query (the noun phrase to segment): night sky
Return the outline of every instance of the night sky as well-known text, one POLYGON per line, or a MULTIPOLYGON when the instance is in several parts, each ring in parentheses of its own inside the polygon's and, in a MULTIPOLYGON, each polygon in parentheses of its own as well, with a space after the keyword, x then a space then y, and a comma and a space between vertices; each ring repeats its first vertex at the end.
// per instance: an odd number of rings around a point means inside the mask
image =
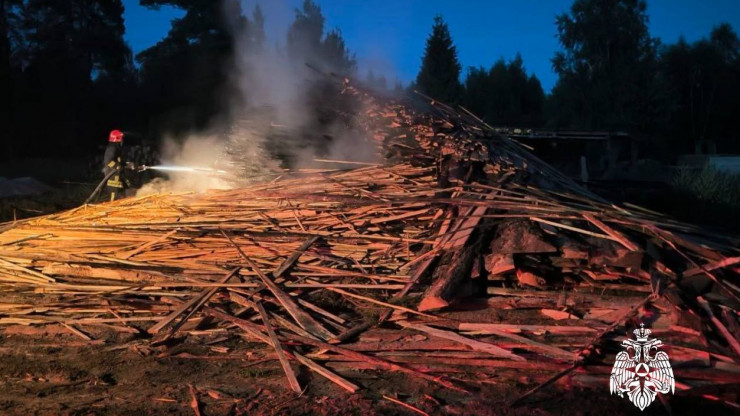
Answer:
MULTIPOLYGON (((340 28, 350 49, 357 54, 362 77, 371 68, 377 73, 384 73, 391 81, 397 78, 406 84, 414 79, 418 70, 426 40, 435 15, 440 13, 449 25, 463 67, 492 65, 499 58, 512 59, 517 52, 521 53, 526 69, 537 74, 546 92, 551 89, 558 77, 552 72, 550 59, 559 48, 556 36, 555 16, 568 10, 573 0, 463 0, 459 1, 439 0, 317 0, 327 18, 328 28, 340 28)), ((674 43, 682 34, 689 42, 708 35, 714 25, 728 21, 736 31, 740 31, 740 0, 648 0, 651 34, 666 43, 674 43)), ((168 33, 170 20, 183 14, 178 9, 161 8, 158 12, 141 7, 138 0, 123 0, 126 7, 125 17, 127 32, 126 38, 136 53, 154 44, 168 33)), ((255 3, 259 2, 266 16, 266 30, 273 43, 283 43, 285 29, 292 19, 294 8, 299 6, 303 0, 243 0, 244 10, 251 11, 255 3)))

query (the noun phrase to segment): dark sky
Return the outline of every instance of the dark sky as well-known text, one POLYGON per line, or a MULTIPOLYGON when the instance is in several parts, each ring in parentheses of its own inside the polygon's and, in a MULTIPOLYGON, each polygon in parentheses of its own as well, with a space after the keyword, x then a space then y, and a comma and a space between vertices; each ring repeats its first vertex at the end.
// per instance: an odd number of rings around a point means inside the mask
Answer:
MULTIPOLYGON (((573 0, 318 0, 326 17, 329 28, 340 28, 350 49, 358 55, 362 77, 370 67, 377 73, 384 73, 391 79, 398 78, 406 83, 414 79, 418 70, 425 43, 435 15, 440 13, 448 23, 464 68, 482 65, 488 67, 499 58, 512 59, 517 52, 521 53, 526 69, 539 77, 546 91, 550 90, 556 80, 556 75, 552 72, 550 60, 559 47, 556 37, 555 16, 568 10, 573 0)), ((652 36, 661 38, 664 43, 673 43, 682 35, 691 42, 708 35, 712 27, 721 22, 730 22, 736 31, 740 31, 740 0, 648 0, 648 11, 652 36)), ((165 8, 155 11, 141 7, 138 0, 125 0, 127 39, 136 53, 154 44, 168 32, 170 20, 182 14, 177 9, 165 8)), ((250 11, 258 1, 266 14, 268 35, 276 42, 283 42, 283 33, 293 16, 293 10, 304 0, 242 0, 245 10, 250 11)))

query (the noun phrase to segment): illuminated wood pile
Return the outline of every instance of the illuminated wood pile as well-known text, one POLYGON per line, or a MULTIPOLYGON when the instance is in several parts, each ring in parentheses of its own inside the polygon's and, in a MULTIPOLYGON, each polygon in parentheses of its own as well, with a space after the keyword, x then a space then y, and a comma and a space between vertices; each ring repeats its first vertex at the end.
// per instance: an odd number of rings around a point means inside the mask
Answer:
MULTIPOLYGON (((0 225, 0 325, 62 325, 84 339, 87 326, 144 332, 153 346, 177 337, 211 337, 234 332, 251 342, 244 346, 281 363, 289 388, 301 392, 295 369, 311 370, 353 393, 364 386, 351 375, 364 369, 400 372, 452 390, 472 390, 493 377, 503 380, 528 374, 536 390, 564 376, 581 385, 605 384, 619 344, 639 322, 646 323, 669 348, 680 392, 712 384, 737 383, 740 376, 740 322, 738 315, 740 252, 737 239, 714 234, 635 206, 616 206, 596 197, 470 115, 433 102, 424 112, 398 101, 379 99, 346 84, 344 93, 356 96, 367 110, 355 120, 359 128, 378 143, 389 163, 355 169, 296 172, 259 185, 202 194, 158 195, 82 207, 56 215, 0 225)), ((737 397, 715 398, 733 405, 737 397)))

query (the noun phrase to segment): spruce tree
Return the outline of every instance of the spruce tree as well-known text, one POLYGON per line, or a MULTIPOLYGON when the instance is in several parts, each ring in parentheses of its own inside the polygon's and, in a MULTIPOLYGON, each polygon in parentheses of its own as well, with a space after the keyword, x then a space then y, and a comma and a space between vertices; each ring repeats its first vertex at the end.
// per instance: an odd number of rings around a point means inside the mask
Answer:
POLYGON ((325 33, 325 26, 326 20, 319 6, 313 0, 305 0, 301 8, 295 10, 296 16, 288 31, 287 44, 288 55, 296 65, 303 67, 306 63, 326 71, 349 75, 353 74, 356 68, 356 60, 354 56, 348 49, 341 33, 337 28, 325 33))
POLYGON ((416 85, 419 91, 435 99, 449 103, 456 103, 461 99, 462 87, 460 80, 461 66, 458 60, 456 49, 453 43, 448 26, 440 16, 436 16, 432 31, 427 41, 421 68, 416 80, 416 85))
POLYGON ((250 26, 251 30, 251 34, 256 47, 261 50, 264 46, 266 36, 264 27, 265 21, 265 17, 258 3, 253 10, 252 17, 252 23, 250 26))

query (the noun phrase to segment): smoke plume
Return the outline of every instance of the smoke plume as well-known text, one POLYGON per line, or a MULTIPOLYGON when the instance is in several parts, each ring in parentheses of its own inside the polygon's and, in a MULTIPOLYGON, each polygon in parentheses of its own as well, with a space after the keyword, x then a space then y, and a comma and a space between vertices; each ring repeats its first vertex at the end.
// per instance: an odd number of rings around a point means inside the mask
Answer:
POLYGON ((345 73, 354 69, 354 61, 347 51, 338 31, 325 31, 323 16, 312 9, 297 11, 286 1, 241 1, 241 9, 248 18, 245 22, 240 12, 232 7, 224 11, 235 39, 235 55, 231 72, 233 89, 227 97, 231 113, 214 126, 211 134, 194 134, 184 138, 166 140, 162 151, 164 164, 213 168, 227 171, 228 175, 216 176, 188 173, 171 174, 167 183, 148 187, 147 191, 200 191, 238 186, 283 174, 285 170, 317 167, 338 168, 341 164, 316 163, 316 158, 377 163, 379 158, 376 146, 352 126, 352 114, 361 114, 360 109, 338 100, 338 82, 329 79, 325 73, 334 72, 345 73), (256 6, 266 8, 257 11, 256 6))

